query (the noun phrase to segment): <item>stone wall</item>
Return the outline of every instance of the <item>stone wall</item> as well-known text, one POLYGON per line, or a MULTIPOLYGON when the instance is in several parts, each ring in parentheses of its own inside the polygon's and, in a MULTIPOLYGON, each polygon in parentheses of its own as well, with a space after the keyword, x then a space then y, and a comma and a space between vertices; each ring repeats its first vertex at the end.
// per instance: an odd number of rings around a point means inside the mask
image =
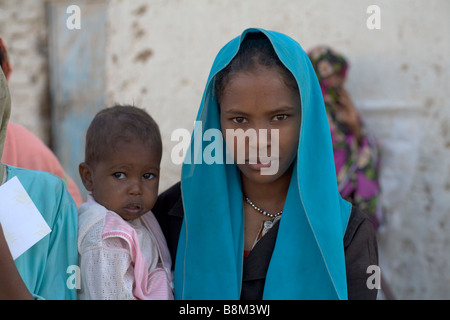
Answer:
POLYGON ((50 109, 48 95, 47 50, 47 37, 45 9, 43 1, 37 0, 0 0, 0 35, 4 40, 9 51, 13 72, 10 79, 10 88, 12 99, 12 109, 11 120, 23 125, 33 132, 46 142, 50 144, 50 120, 49 115, 50 109))

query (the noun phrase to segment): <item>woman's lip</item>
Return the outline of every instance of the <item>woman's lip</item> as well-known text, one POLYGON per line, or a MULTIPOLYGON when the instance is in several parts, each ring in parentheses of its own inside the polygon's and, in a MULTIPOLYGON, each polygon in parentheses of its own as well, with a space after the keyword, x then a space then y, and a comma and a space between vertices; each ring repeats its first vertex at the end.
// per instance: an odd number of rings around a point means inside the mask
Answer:
POLYGON ((258 161, 259 162, 252 164, 254 163, 249 163, 249 161, 246 161, 246 165, 250 167, 251 169, 256 170, 260 170, 262 168, 270 168, 272 164, 272 161, 270 161, 266 163, 262 163, 258 161))

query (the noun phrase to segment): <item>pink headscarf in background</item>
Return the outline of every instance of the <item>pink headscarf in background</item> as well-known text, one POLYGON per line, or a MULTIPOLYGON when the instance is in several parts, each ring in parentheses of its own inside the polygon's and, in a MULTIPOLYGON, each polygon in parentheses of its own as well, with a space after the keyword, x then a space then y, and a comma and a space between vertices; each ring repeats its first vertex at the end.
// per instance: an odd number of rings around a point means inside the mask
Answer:
POLYGON ((54 154, 39 138, 23 127, 10 121, 8 124, 3 154, 0 162, 13 166, 27 169, 45 171, 53 174, 61 178, 64 182, 69 192, 73 198, 77 206, 81 205, 82 199, 79 189, 74 182, 65 172, 56 156, 54 154))
MULTIPOLYGON (((59 161, 52 151, 35 135, 23 127, 15 123, 9 122, 7 127, 6 138, 1 162, 8 165, 33 170, 45 171, 53 174, 63 179, 68 190, 78 207, 83 201, 79 189, 75 183, 65 172, 59 161)), ((0 36, 0 55, 1 67, 8 82, 12 71, 6 46, 0 36)))

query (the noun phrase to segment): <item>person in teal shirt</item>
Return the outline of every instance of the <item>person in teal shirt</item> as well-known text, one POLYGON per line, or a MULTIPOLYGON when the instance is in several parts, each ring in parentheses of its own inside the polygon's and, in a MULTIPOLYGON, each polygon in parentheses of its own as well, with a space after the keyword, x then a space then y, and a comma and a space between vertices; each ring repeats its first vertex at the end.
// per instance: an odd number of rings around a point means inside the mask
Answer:
MULTIPOLYGON (((73 272, 78 270, 77 266, 78 262, 77 241, 78 220, 76 205, 61 179, 47 172, 28 170, 5 165, 0 162, 0 185, 13 178, 17 177, 44 218, 52 231, 15 260, 13 260, 0 223, 0 299, 34 299, 73 300, 77 298, 77 283, 71 279, 76 279, 73 272)), ((11 107, 11 101, 8 86, 4 75, 0 68, 0 159, 2 154, 11 107)))

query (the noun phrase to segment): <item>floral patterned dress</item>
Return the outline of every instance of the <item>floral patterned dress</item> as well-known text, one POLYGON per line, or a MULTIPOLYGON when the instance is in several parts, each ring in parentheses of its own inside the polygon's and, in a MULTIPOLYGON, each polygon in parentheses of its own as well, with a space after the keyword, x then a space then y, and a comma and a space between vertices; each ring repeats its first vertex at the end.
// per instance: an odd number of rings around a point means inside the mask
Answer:
POLYGON ((376 139, 365 130, 362 118, 358 114, 358 120, 361 130, 358 138, 347 124, 339 120, 338 112, 342 105, 340 99, 339 88, 333 86, 327 82, 327 78, 335 73, 345 79, 348 65, 344 57, 331 49, 320 45, 309 52, 309 56, 321 86, 330 127, 334 154, 338 186, 341 196, 369 215, 376 229, 384 222, 380 200, 380 186, 379 182, 380 162, 380 150, 376 139))

